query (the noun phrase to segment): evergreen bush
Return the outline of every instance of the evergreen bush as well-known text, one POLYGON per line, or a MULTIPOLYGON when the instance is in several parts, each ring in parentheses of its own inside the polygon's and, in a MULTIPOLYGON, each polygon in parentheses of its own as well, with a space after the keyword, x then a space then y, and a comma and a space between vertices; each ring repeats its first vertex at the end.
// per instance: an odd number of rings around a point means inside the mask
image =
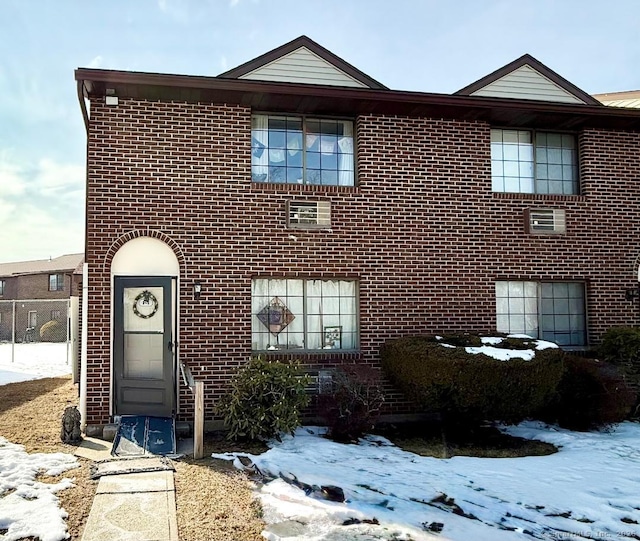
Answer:
POLYGON ((466 347, 476 347, 483 342, 477 335, 458 335, 455 340, 445 337, 406 337, 389 341, 383 347, 381 353, 383 368, 388 377, 405 396, 425 411, 438 412, 450 423, 476 424, 485 420, 515 423, 529 417, 549 401, 559 382, 563 372, 563 352, 559 348, 535 349, 537 341, 525 338, 502 337, 504 343, 495 343, 492 347, 514 349, 531 349, 536 353, 532 360, 514 359, 502 361, 481 353, 468 353, 466 347))
POLYGON ((65 341, 66 337, 66 330, 59 320, 51 320, 44 324, 43 324, 39 331, 41 341, 46 342, 61 342, 65 341))
POLYGON ((235 440, 258 440, 263 441, 273 438, 279 438, 282 433, 292 433, 300 424, 301 411, 309 404, 309 398, 304 389, 309 383, 309 376, 301 371, 300 363, 296 361, 285 363, 277 361, 268 361, 261 357, 253 357, 245 368, 241 369, 231 382, 231 390, 221 400, 215 411, 223 417, 225 425, 228 429, 228 438, 235 440))
POLYGON ((638 398, 632 412, 635 415, 640 415, 640 328, 636 327, 612 327, 603 336, 598 352, 603 361, 615 365, 620 371, 629 386, 635 389, 638 394, 638 398))
POLYGON ((587 430, 603 428, 622 421, 626 418, 636 401, 636 393, 628 384, 615 366, 601 361, 571 355, 567 355, 564 362, 565 371, 553 399, 537 416, 546 422, 555 423, 572 430, 587 430))

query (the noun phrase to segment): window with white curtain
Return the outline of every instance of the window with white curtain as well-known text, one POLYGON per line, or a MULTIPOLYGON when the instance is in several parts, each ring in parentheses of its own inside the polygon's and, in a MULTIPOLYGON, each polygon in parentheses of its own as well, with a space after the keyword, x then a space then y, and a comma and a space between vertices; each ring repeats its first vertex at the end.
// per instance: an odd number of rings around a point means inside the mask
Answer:
POLYGON ((288 279, 265 279, 257 278, 252 281, 252 350, 257 351, 282 350, 358 350, 358 324, 357 305, 358 283, 352 280, 288 279))
POLYGON ((492 188, 494 192, 532 193, 547 194, 579 194, 576 137, 572 134, 525 130, 491 129, 491 150, 492 188))
POLYGON ((578 282, 544 282, 522 281, 497 281, 495 285, 496 297, 497 331, 512 334, 525 334, 532 337, 553 341, 562 346, 586 346, 586 320, 584 283, 578 282))
POLYGON ((349 120, 323 119, 284 115, 253 114, 252 119, 252 181, 257 182, 324 185, 353 186, 355 182, 354 167, 354 147, 353 122, 349 120))

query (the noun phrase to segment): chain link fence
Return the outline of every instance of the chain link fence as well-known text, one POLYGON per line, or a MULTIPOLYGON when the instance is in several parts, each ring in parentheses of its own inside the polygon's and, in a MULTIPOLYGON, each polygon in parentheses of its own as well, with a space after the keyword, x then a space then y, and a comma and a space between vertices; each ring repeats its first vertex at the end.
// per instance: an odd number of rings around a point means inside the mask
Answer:
POLYGON ((61 343, 69 340, 69 299, 61 300, 12 300, 0 301, 0 342, 26 343, 49 342, 61 343))
POLYGON ((29 344, 58 344, 51 351, 64 356, 68 364, 74 357, 72 344, 78 339, 72 335, 78 330, 72 319, 77 318, 76 308, 77 304, 68 299, 47 300, 43 299, 25 299, 23 300, 0 300, 0 349, 1 357, 13 362, 16 354, 16 346, 20 345, 20 355, 29 355, 25 350, 29 344))

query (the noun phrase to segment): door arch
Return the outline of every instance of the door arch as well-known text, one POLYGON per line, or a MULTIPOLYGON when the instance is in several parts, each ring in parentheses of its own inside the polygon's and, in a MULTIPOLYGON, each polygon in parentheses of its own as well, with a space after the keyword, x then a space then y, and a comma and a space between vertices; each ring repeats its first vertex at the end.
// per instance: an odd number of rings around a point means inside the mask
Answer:
POLYGON ((177 410, 177 364, 175 344, 177 340, 179 260, 171 247, 157 238, 141 236, 124 243, 114 255, 111 264, 111 310, 112 350, 111 361, 112 412, 116 415, 139 415, 172 416, 177 410))

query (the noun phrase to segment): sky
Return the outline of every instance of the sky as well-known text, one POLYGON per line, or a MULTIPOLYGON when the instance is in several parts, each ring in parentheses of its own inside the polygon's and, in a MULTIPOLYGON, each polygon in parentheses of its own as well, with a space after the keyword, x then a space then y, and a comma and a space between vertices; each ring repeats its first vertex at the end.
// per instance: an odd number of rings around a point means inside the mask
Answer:
POLYGON ((84 198, 86 138, 73 72, 78 67, 215 76, 304 34, 391 89, 451 93, 516 59, 527 52, 589 94, 640 89, 640 1, 620 0, 612 4, 591 0, 253 0, 112 0, 108 2, 82 2, 78 0, 0 0, 0 263, 53 257, 84 251, 84 198))

